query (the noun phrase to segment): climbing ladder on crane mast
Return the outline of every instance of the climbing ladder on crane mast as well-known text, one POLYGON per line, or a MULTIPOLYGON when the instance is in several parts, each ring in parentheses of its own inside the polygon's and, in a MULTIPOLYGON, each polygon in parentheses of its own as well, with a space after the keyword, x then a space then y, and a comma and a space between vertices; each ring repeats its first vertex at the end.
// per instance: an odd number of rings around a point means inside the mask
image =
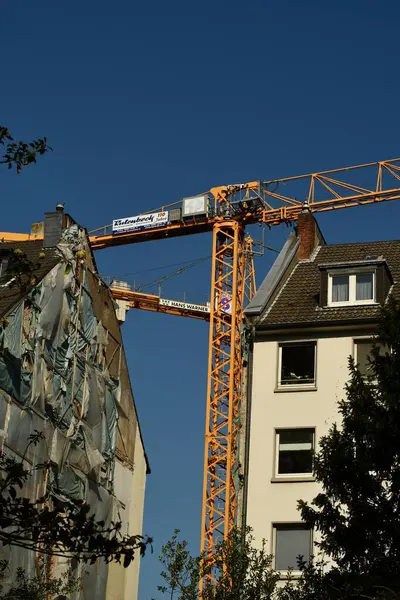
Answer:
MULTIPOLYGON (((212 274, 209 312, 205 313, 210 323, 205 442, 201 534, 201 550, 212 566, 216 543, 229 535, 235 525, 238 505, 238 488, 236 478, 243 356, 245 343, 243 331, 245 297, 250 300, 255 291, 255 283, 251 243, 245 235, 245 226, 257 223, 272 226, 295 222, 303 209, 316 213, 400 199, 400 158, 270 181, 257 181, 211 188, 209 192, 183 200, 137 216, 114 220, 113 224, 91 232, 90 241, 93 251, 122 245, 209 232, 213 232, 212 274), (294 186, 295 194, 288 191, 294 186)), ((172 312, 160 308, 164 305, 158 296, 142 298, 134 291, 130 297, 118 287, 112 287, 115 298, 123 296, 133 307, 184 316, 196 316, 183 307, 174 306, 172 312)), ((0 237, 6 240, 32 239, 27 235, 0 233, 0 237)), ((201 586, 214 582, 215 572, 211 569, 201 586)))

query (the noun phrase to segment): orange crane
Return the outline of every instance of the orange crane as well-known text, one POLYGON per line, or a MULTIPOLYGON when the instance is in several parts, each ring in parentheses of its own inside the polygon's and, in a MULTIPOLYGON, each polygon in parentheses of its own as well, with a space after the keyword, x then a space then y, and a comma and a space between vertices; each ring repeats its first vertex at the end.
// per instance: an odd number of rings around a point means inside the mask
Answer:
POLYGON ((157 295, 149 294, 135 291, 126 286, 125 282, 112 281, 110 288, 114 299, 126 302, 129 308, 133 308, 166 314, 182 316, 209 321, 210 319, 210 304, 203 305, 177 301, 162 298, 157 295))
MULTIPOLYGON (((216 543, 227 536, 235 525, 238 500, 237 470, 240 402, 242 393, 243 331, 245 297, 251 298, 255 290, 254 270, 252 266, 251 241, 245 235, 245 226, 257 223, 269 226, 295 222, 300 212, 306 207, 313 213, 323 212, 386 201, 400 199, 400 158, 270 181, 256 181, 212 188, 205 194, 174 203, 131 219, 117 220, 113 231, 111 225, 91 232, 90 241, 93 251, 109 247, 207 232, 213 233, 211 296, 208 318, 210 323, 204 465, 201 534, 201 549, 207 559, 212 562, 216 543), (141 230, 134 225, 129 231, 119 231, 118 227, 139 221, 148 223, 141 230), (204 210, 197 210, 197 205, 202 205, 204 210), (158 220, 157 227, 151 224, 158 220)), ((131 302, 134 307, 161 312, 160 297, 130 293, 114 287, 114 295, 131 302)), ((0 233, 0 239, 9 240, 34 239, 24 234, 0 233)), ((175 306, 172 314, 191 316, 185 310, 175 306)), ((213 581, 212 571, 203 584, 213 581)))

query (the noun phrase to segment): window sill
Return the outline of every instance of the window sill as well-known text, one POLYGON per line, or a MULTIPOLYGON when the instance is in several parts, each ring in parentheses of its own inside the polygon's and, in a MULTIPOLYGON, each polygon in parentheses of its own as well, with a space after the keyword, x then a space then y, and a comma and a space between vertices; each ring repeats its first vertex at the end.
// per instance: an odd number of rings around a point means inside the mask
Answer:
POLYGON ((298 392, 317 391, 317 386, 313 385, 288 385, 286 386, 279 386, 274 389, 275 394, 276 393, 289 392, 298 392))
POLYGON ((296 483, 311 482, 315 482, 315 478, 312 476, 301 476, 301 475, 298 477, 284 477, 286 476, 278 477, 274 477, 270 479, 271 483, 296 483))
MULTIPOLYGON (((289 571, 287 570, 282 570, 280 571, 279 572, 279 580, 288 580, 289 576, 289 571)), ((292 570, 290 575, 291 579, 300 579, 301 575, 301 571, 296 570, 292 570)))
POLYGON ((329 308, 351 307, 370 306, 377 306, 380 304, 374 300, 367 300, 365 301, 357 301, 351 302, 353 301, 341 302, 329 302, 327 306, 329 308))

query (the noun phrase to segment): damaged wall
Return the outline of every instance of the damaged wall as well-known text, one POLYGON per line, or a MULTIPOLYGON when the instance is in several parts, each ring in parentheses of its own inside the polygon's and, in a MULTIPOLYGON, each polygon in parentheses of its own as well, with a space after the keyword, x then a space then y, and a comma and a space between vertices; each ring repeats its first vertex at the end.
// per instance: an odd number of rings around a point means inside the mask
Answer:
MULTIPOLYGON (((65 230, 57 249, 58 261, 41 280, 2 317, 0 328, 0 431, 3 447, 22 456, 28 443, 28 437, 36 430, 42 431, 46 437, 38 446, 29 448, 25 458, 32 466, 49 460, 52 466, 47 474, 38 471, 29 482, 29 496, 32 500, 48 486, 53 494, 85 500, 92 506, 97 518, 107 521, 121 517, 124 523, 124 533, 139 534, 142 529, 133 531, 130 507, 144 498, 144 486, 132 486, 136 464, 143 470, 143 460, 148 469, 137 419, 121 335, 111 294, 98 276, 84 230, 75 224, 65 230), (115 475, 117 471, 126 480, 129 492, 124 487, 115 495, 115 475), (140 497, 132 502, 136 492, 140 497)), ((76 598, 105 600, 109 567, 101 560, 91 567, 85 566, 84 589, 76 598)), ((33 552, 11 549, 5 553, 10 560, 10 579, 14 578, 16 567, 21 566, 33 572, 35 563, 33 552)), ((130 590, 130 599, 137 595, 137 567, 123 568, 117 564, 112 569, 130 590)), ((123 600, 125 595, 120 585, 117 594, 112 593, 109 580, 107 597, 123 600)), ((141 524, 142 514, 135 525, 141 524)))

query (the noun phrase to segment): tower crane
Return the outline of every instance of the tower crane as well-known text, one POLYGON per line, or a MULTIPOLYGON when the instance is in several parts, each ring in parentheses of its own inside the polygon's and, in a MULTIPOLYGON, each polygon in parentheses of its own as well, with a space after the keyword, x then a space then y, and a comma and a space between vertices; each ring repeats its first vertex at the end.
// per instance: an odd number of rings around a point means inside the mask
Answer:
MULTIPOLYGON (((255 281, 252 263, 251 241, 245 235, 245 226, 257 223, 271 226, 294 223, 305 208, 313 213, 325 212, 386 201, 400 199, 400 158, 269 181, 255 181, 211 188, 209 192, 180 201, 130 219, 120 219, 105 227, 91 232, 90 243, 93 250, 105 249, 110 247, 208 232, 212 232, 212 272, 209 310, 199 317, 210 321, 202 509, 201 530, 201 549, 206 559, 212 563, 216 544, 228 535, 235 525, 238 505, 238 489, 237 478, 239 423, 242 388, 242 370, 244 348, 243 331, 245 297, 251 298, 255 291, 255 281)), ((137 308, 187 316, 197 316, 175 305, 172 311, 164 310, 158 296, 144 298, 114 286, 114 296, 127 301, 137 308)), ((34 238, 23 234, 0 233, 3 240, 25 240, 34 238)), ((207 581, 212 583, 213 575, 212 569, 207 581)))

